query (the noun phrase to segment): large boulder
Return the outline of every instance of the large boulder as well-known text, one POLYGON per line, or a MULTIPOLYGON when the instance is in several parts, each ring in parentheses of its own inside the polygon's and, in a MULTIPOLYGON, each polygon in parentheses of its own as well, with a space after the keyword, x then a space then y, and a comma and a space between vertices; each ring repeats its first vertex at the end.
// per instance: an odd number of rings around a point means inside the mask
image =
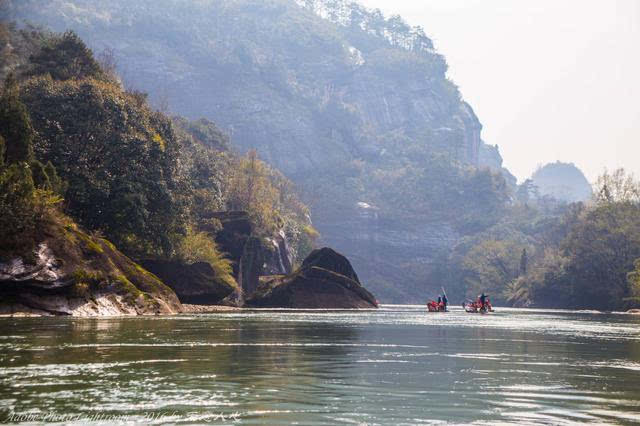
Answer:
POLYGON ((167 314, 181 313, 182 307, 175 293, 158 278, 121 253, 107 240, 89 235, 82 231, 74 223, 60 224, 55 223, 44 231, 45 236, 33 253, 4 253, 0 261, 0 315, 56 315, 89 316, 167 314))
POLYGON ((329 248, 324 248, 313 251, 305 260, 301 268, 294 273, 289 275, 274 277, 261 283, 253 294, 246 302, 246 306, 259 307, 330 309, 357 309, 376 308, 378 304, 374 296, 365 289, 361 284, 349 261, 342 255, 329 248))
POLYGON ((195 304, 200 305, 209 305, 218 304, 235 290, 235 287, 217 277, 215 272, 209 263, 203 262, 199 262, 192 264, 185 264, 178 261, 152 260, 146 260, 141 263, 145 268, 159 277, 163 282, 174 290, 178 297, 181 303, 195 304))

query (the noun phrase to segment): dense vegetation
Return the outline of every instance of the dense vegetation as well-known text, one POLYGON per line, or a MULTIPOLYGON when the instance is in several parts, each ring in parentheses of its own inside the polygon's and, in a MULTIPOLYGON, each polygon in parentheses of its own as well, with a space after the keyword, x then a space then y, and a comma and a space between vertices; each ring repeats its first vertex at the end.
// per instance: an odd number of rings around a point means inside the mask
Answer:
MULTIPOLYGON (((402 234, 427 223, 438 233, 452 232, 448 239, 480 232, 500 221, 509 196, 497 149, 486 146, 480 139, 481 124, 454 84, 446 76, 447 64, 422 30, 408 26, 398 17, 389 18, 348 1, 238 0, 187 2, 161 1, 23 0, 6 2, 9 15, 18 20, 36 22, 58 31, 75 30, 113 66, 114 62, 126 85, 149 91, 154 105, 188 117, 207 117, 232 134, 234 142, 244 153, 253 149, 302 188, 302 195, 327 243, 347 255, 363 273, 363 279, 384 300, 404 301, 424 297, 436 254, 420 252, 424 239, 402 251, 393 238, 376 238, 368 243, 343 241, 345 227, 362 236, 377 232, 366 224, 347 225, 360 219, 359 202, 374 206, 380 222, 375 227, 402 234), (480 170, 487 164, 492 170, 480 170)), ((261 210, 276 201, 265 189, 261 210)), ((276 219, 264 216, 266 227, 276 219)), ((449 250, 449 242, 434 251, 449 250)), ((269 179, 278 186, 274 175, 269 179)))
POLYGON ((531 198, 525 202, 516 201, 502 221, 488 231, 463 241, 458 245, 449 259, 449 279, 460 284, 459 291, 465 292, 468 297, 474 297, 482 291, 488 291, 496 302, 518 306, 532 306, 610 310, 626 309, 640 304, 638 274, 640 254, 640 184, 622 170, 617 170, 613 174, 605 173, 599 178, 593 199, 586 203, 567 204, 547 197, 531 198))
POLYGON ((63 185, 50 161, 45 165, 34 158, 33 143, 35 132, 24 104, 20 101, 17 82, 11 74, 5 82, 0 100, 0 242, 0 255, 12 251, 28 252, 32 250, 50 216, 50 210, 62 200, 58 195, 63 189, 63 185))
POLYGON ((64 199, 61 209, 90 231, 101 233, 134 259, 152 258, 179 259, 190 263, 198 261, 208 261, 223 281, 233 281, 229 262, 217 248, 214 239, 218 224, 211 217, 212 212, 230 209, 242 209, 250 212, 256 236, 269 236, 281 229, 285 230, 301 257, 311 248, 314 231, 310 226, 307 208, 296 197, 292 183, 252 154, 241 158, 229 150, 229 140, 214 124, 206 120, 189 121, 181 118, 171 118, 151 108, 144 93, 124 90, 116 74, 101 64, 75 33, 51 34, 0 24, 9 46, 29 45, 29 59, 24 59, 22 50, 3 58, 3 69, 11 71, 4 84, 0 107, 0 171, 1 242, 4 254, 28 252, 38 240, 39 223, 46 220, 47 211, 64 199))
POLYGON ((3 188, 2 208, 9 212, 7 229, 36 232, 44 211, 64 197, 63 208, 88 229, 102 232, 132 257, 174 257, 190 262, 204 259, 215 265, 221 277, 230 269, 211 240, 220 225, 213 213, 235 208, 247 211, 259 235, 268 236, 283 228, 300 257, 309 251, 316 234, 309 220, 309 210, 296 196, 290 178, 300 187, 326 242, 349 256, 364 282, 383 301, 422 301, 446 285, 450 295, 472 297, 486 290, 498 304, 606 309, 621 309, 639 304, 640 248, 638 184, 622 171, 602 175, 591 200, 589 184, 574 165, 558 163, 545 166, 520 186, 502 167, 498 150, 480 141, 481 124, 446 74, 447 64, 421 30, 343 0, 230 0, 215 2, 56 0, 6 0, 4 7, 17 20, 38 22, 61 32, 73 28, 101 53, 97 60, 75 33, 55 35, 29 27, 0 26, 0 72, 3 78, 14 71, 19 81, 5 83, 2 115, 19 117, 21 139, 4 129, 3 188), (233 154, 228 136, 209 120, 166 116, 168 109, 191 118, 205 116, 221 125, 245 155, 233 154), (131 86, 151 91, 151 102, 131 86), (278 167, 287 177, 258 158, 262 157, 278 167))

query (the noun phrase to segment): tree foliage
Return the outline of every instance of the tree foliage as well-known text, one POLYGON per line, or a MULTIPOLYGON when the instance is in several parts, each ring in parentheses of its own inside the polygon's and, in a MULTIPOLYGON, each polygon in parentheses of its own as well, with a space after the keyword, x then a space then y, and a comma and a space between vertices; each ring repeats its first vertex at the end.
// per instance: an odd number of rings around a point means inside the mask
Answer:
POLYGON ((129 254, 152 253, 170 255, 177 235, 183 233, 180 216, 184 214, 184 206, 179 203, 173 193, 177 186, 177 154, 179 146, 168 119, 150 110, 146 104, 139 106, 133 96, 123 92, 119 87, 111 83, 93 79, 58 81, 47 76, 30 78, 22 87, 22 98, 31 112, 39 136, 36 145, 37 157, 52 162, 68 186, 66 193, 69 213, 88 229, 99 229, 129 254))
POLYGON ((49 37, 37 53, 31 56, 30 61, 30 67, 26 74, 31 76, 42 75, 49 75, 55 80, 59 80, 80 79, 89 77, 94 78, 104 78, 105 74, 93 55, 93 53, 78 36, 74 31, 68 31, 61 35, 49 37))
POLYGON ((640 256, 640 200, 636 194, 640 184, 622 169, 611 174, 606 171, 598 180, 593 202, 586 205, 580 203, 563 206, 556 201, 556 210, 548 210, 543 198, 522 200, 523 204, 512 209, 503 221, 494 227, 490 234, 499 241, 481 241, 461 250, 466 253, 464 269, 470 279, 468 288, 477 289, 479 283, 482 288, 502 293, 505 302, 518 306, 536 306, 606 310, 625 309, 639 304, 637 273, 634 268, 640 256), (506 247, 517 234, 528 235, 531 248, 506 247), (519 274, 504 272, 515 270, 515 253, 521 253, 519 274))
POLYGON ((6 142, 5 151, 5 162, 10 163, 23 162, 30 163, 33 159, 33 145, 34 133, 28 111, 19 98, 19 87, 15 75, 10 74, 5 81, 2 96, 0 99, 0 134, 6 142))
POLYGON ((623 168, 619 168, 612 173, 606 171, 600 176, 599 176, 595 185, 595 201, 599 204, 626 203, 640 203, 640 182, 636 181, 633 175, 626 172, 623 168))
MULTIPOLYGON (((235 200, 249 200, 236 208, 252 209, 257 232, 264 236, 284 228, 292 238, 294 246, 308 234, 290 232, 309 225, 308 210, 298 199, 290 182, 276 171, 256 160, 254 170, 243 166, 243 160, 230 151, 228 137, 208 120, 189 121, 179 118, 172 119, 150 107, 145 92, 123 90, 111 70, 106 72, 100 69, 91 52, 74 33, 44 37, 42 46, 30 55, 31 61, 21 68, 20 83, 14 78, 8 80, 2 100, 5 110, 14 112, 11 121, 13 132, 2 132, 8 152, 16 145, 14 141, 24 141, 22 152, 35 152, 31 161, 22 161, 29 173, 18 174, 21 169, 13 168, 4 181, 5 211, 14 209, 16 205, 30 206, 29 195, 64 194, 66 212, 88 229, 102 233, 132 257, 199 258, 209 257, 220 276, 226 277, 225 260, 199 231, 203 228, 215 233, 218 224, 209 223, 213 213, 227 208, 235 200), (238 168, 250 182, 256 176, 256 192, 247 192, 238 168), (20 193, 18 181, 26 185, 20 193), (21 126, 14 125, 19 117, 21 126)), ((17 222, 31 223, 26 218, 15 216, 17 222)), ((17 155, 7 156, 7 160, 13 164, 17 155)))

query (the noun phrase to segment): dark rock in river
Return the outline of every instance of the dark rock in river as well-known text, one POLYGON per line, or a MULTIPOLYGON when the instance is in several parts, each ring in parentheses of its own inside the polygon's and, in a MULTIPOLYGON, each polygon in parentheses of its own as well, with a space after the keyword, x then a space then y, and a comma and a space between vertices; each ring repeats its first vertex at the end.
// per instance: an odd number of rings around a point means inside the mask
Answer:
POLYGON ((260 307, 342 309, 377 308, 376 298, 362 286, 356 273, 347 259, 340 254, 329 248, 324 248, 313 251, 305 260, 301 268, 292 274, 273 278, 261 283, 253 294, 246 302, 247 306, 260 307))
POLYGON ((200 305, 210 305, 219 303, 233 292, 236 288, 217 277, 211 265, 205 262, 199 262, 189 265, 176 261, 154 260, 146 260, 141 263, 145 268, 159 277, 163 282, 174 290, 178 297, 181 303, 195 304, 200 305))

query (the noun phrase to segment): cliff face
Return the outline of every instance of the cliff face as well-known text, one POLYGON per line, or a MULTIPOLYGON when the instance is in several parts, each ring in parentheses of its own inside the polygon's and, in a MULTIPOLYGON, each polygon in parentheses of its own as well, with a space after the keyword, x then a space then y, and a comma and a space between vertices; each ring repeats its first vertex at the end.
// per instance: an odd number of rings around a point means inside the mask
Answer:
POLYGON ((430 222, 417 219, 413 221, 392 219, 387 217, 374 206, 359 202, 356 210, 340 219, 336 218, 329 223, 315 222, 325 240, 331 241, 334 248, 341 253, 347 253, 355 269, 359 271, 361 278, 381 300, 401 303, 415 298, 417 294, 424 294, 431 288, 437 289, 438 282, 429 282, 429 277, 434 271, 438 259, 449 251, 460 238, 460 233, 445 222, 439 221, 430 222))
POLYGON ((422 138, 428 130, 433 144, 453 135, 460 147, 458 157, 472 164, 478 164, 481 126, 471 107, 461 100, 456 88, 446 77, 447 62, 434 49, 431 40, 419 29, 410 27, 397 18, 387 19, 356 4, 343 1, 248 0, 217 2, 193 2, 186 7, 167 0, 138 2, 85 0, 36 2, 28 1, 8 1, 7 11, 10 17, 44 24, 58 31, 74 29, 98 51, 105 47, 113 48, 125 79, 156 96, 165 95, 175 111, 190 117, 209 116, 233 134, 234 142, 245 148, 256 147, 267 160, 289 175, 308 174, 315 168, 334 165, 342 159, 380 153, 383 148, 375 141, 387 132, 400 130, 413 139, 422 138))
MULTIPOLYGON (((6 7, 11 18, 44 24, 58 31, 74 29, 97 50, 112 48, 126 83, 150 92, 155 101, 167 100, 173 111, 193 118, 205 116, 222 126, 241 150, 256 148, 262 158, 276 166, 301 187, 326 244, 338 247, 364 271, 373 271, 368 283, 388 301, 422 300, 424 292, 433 287, 425 278, 441 251, 448 249, 463 227, 492 219, 501 208, 500 201, 487 210, 484 199, 503 199, 500 184, 479 185, 473 168, 502 161, 481 140, 482 125, 453 83, 446 78, 447 63, 421 29, 410 27, 398 17, 386 18, 357 4, 339 0, 237 0, 178 3, 170 0, 111 1, 85 0, 9 0, 6 7), (362 219, 357 203, 366 202, 381 208, 378 226, 362 219), (374 241, 364 249, 359 243, 373 235, 374 241), (465 200, 477 196, 475 205, 465 200), (377 258, 387 260, 381 268, 377 258)), ((248 264, 240 273, 254 283, 256 274, 248 264)), ((500 166, 491 169, 510 177, 500 166)))
POLYGON ((52 226, 34 253, 10 256, 0 261, 0 315, 60 315, 85 316, 176 314, 181 311, 182 307, 174 292, 153 275, 122 254, 108 241, 90 236, 72 224, 52 226))
POLYGON ((223 228, 216 233, 216 241, 221 249, 233 263, 233 273, 244 294, 249 295, 254 292, 258 285, 260 277, 266 275, 275 275, 288 274, 292 272, 292 256, 285 235, 281 232, 270 238, 262 238, 253 234, 253 226, 246 212, 237 211, 215 213, 211 217, 220 221, 223 228))

